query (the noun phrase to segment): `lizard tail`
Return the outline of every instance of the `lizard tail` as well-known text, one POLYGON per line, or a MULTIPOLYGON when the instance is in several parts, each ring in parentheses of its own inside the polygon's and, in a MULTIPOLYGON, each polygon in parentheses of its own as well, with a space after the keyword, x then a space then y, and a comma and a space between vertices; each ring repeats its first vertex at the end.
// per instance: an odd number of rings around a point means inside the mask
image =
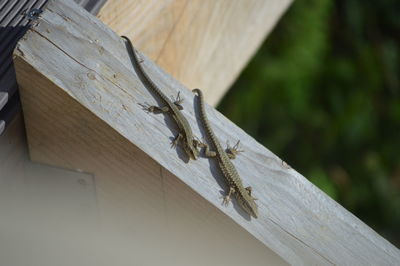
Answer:
POLYGON ((197 88, 196 88, 192 90, 192 92, 197 94, 200 98, 203 98, 203 94, 201 90, 197 88))
POLYGON ((192 92, 198 95, 199 99, 199 104, 200 108, 201 118, 203 121, 203 123, 207 129, 208 131, 210 127, 208 124, 208 121, 205 121, 208 119, 205 119, 206 117, 204 103, 204 97, 202 91, 200 89, 196 88, 197 89, 193 89, 192 92))
POLYGON ((218 142, 215 137, 215 135, 207 118, 206 112, 205 109, 205 103, 203 94, 201 90, 197 88, 195 89, 194 89, 191 91, 197 94, 199 98, 200 114, 201 119, 203 122, 205 128, 209 136, 209 137, 214 144, 214 145, 218 146, 218 142))
MULTIPOLYGON (((204 98, 203 94, 201 90, 197 88, 196 88, 192 90, 192 92, 198 95, 199 99, 200 112, 201 114, 202 120, 206 120, 204 118, 206 114, 205 113, 204 102, 204 98)), ((207 121, 203 121, 205 125, 206 123, 207 125, 207 121)))
POLYGON ((168 100, 155 83, 149 76, 144 69, 139 58, 137 51, 133 46, 129 38, 125 36, 121 36, 122 39, 124 39, 125 45, 127 49, 128 53, 129 56, 134 68, 135 68, 135 64, 140 71, 140 75, 138 75, 140 79, 144 78, 145 83, 147 83, 147 85, 151 86, 158 96, 162 98, 165 102, 168 100))

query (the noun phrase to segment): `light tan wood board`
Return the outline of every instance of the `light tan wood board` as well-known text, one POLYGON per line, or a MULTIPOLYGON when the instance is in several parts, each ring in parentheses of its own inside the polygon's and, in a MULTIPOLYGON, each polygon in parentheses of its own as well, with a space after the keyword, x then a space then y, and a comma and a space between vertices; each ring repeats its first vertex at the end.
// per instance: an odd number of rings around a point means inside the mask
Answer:
POLYGON ((72 263, 77 261, 83 262, 73 265, 90 265, 91 258, 80 250, 95 251, 97 249, 88 247, 99 247, 94 236, 98 236, 101 231, 96 227, 99 220, 96 201, 94 181, 91 175, 71 171, 31 162, 28 157, 21 114, 19 114, 11 123, 4 135, 0 136, 0 252, 0 265, 15 266, 32 266, 65 265, 59 261, 72 263))
POLYGON ((293 0, 168 0, 152 0, 148 1, 132 0, 108 0, 100 11, 98 16, 102 21, 119 34, 128 36, 136 46, 176 79, 180 81, 188 88, 200 88, 204 91, 207 102, 214 106, 218 103, 264 40, 293 0))
MULTIPOLYGON (((393 265, 400 259, 400 251, 322 192, 293 169, 288 168, 281 160, 214 109, 207 105, 206 110, 217 135, 223 141, 240 139, 245 152, 234 162, 246 185, 251 185, 259 204, 259 219, 249 219, 237 205, 221 206, 221 190, 225 189, 223 180, 213 161, 201 159, 187 163, 181 153, 170 148, 170 140, 177 132, 168 116, 146 114, 138 104, 145 102, 156 103, 154 99, 140 81, 131 65, 123 41, 107 27, 76 6, 50 1, 48 8, 19 43, 15 51, 15 65, 21 92, 31 156, 36 160, 70 168, 78 168, 95 173, 100 210, 103 220, 140 242, 132 242, 130 247, 144 252, 140 255, 152 258, 154 243, 158 244, 157 251, 169 246, 167 254, 176 254, 171 247, 171 236, 182 250, 197 239, 212 240, 205 228, 214 228, 220 239, 234 237, 237 241, 230 240, 227 249, 204 245, 205 251, 191 255, 202 257, 218 253, 222 262, 228 258, 221 253, 232 254, 231 244, 241 245, 236 249, 257 261, 264 256, 272 257, 269 248, 289 263, 309 265, 319 264, 360 265, 372 264, 393 265), (250 233, 244 243, 245 234, 238 228, 243 228, 250 233), (250 234, 266 246, 261 247, 250 234), (179 241, 181 234, 189 242, 179 241), (175 197, 174 204, 169 205, 169 200, 175 197), (171 208, 175 204, 183 209, 171 208), (189 238, 194 231, 197 237, 189 238), (146 233, 150 227, 152 235, 146 233)), ((193 94, 143 55, 143 64, 149 74, 164 90, 167 95, 175 95, 179 90, 184 100, 184 112, 197 136, 201 136, 193 106, 194 100, 193 94)))

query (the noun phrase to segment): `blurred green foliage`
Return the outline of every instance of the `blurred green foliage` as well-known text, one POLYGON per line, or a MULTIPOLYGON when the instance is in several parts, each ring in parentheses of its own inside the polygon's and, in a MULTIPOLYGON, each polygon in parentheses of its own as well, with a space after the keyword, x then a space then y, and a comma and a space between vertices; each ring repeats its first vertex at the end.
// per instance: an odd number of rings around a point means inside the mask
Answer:
POLYGON ((219 110, 250 134, 304 175, 312 182, 377 231, 396 245, 400 244, 400 68, 400 0, 300 0, 293 4, 219 106, 219 110))

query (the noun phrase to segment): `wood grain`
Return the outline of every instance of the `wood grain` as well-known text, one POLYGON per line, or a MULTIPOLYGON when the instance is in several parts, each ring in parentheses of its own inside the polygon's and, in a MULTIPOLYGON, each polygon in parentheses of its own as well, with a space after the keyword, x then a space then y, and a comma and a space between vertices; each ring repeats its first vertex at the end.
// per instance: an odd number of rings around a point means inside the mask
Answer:
POLYGON ((264 40, 266 36, 272 29, 292 0, 190 0, 174 0, 164 1, 152 0, 148 1, 130 0, 108 0, 98 15, 102 21, 119 34, 129 36, 135 45, 166 71, 189 88, 200 88, 204 91, 207 102, 214 106, 218 103, 223 96, 264 40))
MULTIPOLYGON (((119 79, 132 81, 134 75, 128 61, 116 72, 95 60, 93 65, 84 65, 95 57, 109 58, 112 69, 116 60, 105 48, 117 45, 118 49, 112 48, 111 53, 118 52, 118 58, 127 57, 124 46, 117 36, 110 32, 104 36, 104 27, 77 8, 51 2, 39 21, 17 48, 15 62, 22 98, 31 156, 33 160, 73 169, 94 173, 99 216, 100 229, 96 231, 96 241, 100 236, 102 245, 95 251, 96 265, 136 265, 243 265, 247 263, 262 266, 267 261, 275 265, 288 265, 281 258, 168 171, 84 106, 55 84, 66 82, 84 94, 86 89, 98 89, 87 81, 96 82, 111 77, 123 90, 100 86, 111 93, 123 93, 125 99, 131 101, 136 84, 120 83, 119 79), (26 61, 33 60, 48 65, 39 71, 26 61), (81 41, 90 43, 94 53, 86 54, 81 41), (74 43, 73 48, 78 55, 71 57, 67 47, 74 43), (97 71, 108 73, 102 79, 98 76, 97 71), (82 24, 91 24, 86 30, 82 31, 82 24), (79 62, 86 56, 87 62, 79 62), (27 51, 32 49, 37 50, 33 53, 27 51), (57 46, 63 41, 65 46, 57 46), (103 42, 110 42, 105 47, 103 42), (68 75, 68 81, 63 78, 68 75)), ((121 102, 98 94, 94 99, 90 94, 86 100, 100 104, 103 111, 112 113, 112 105, 117 104, 121 111, 132 117, 139 115, 144 119, 152 119, 140 107, 137 102, 121 102)), ((131 134, 148 139, 150 134, 139 123, 131 134)), ((152 122, 164 130, 158 134, 171 133, 165 125, 162 117, 153 117, 152 122)), ((162 142, 173 155, 177 154, 170 150, 168 136, 164 135, 161 141, 154 139, 154 150, 162 142)), ((142 100, 149 99, 150 94, 141 87, 142 100)), ((87 261, 93 249, 90 244, 89 253, 79 261, 87 261)), ((118 121, 123 125, 134 121, 118 121)))
MULTIPOLYGON (((267 257, 279 262, 279 258, 271 253, 270 249, 290 264, 303 265, 337 264, 342 265, 395 265, 400 259, 400 251, 322 192, 301 175, 210 106, 205 106, 211 122, 219 139, 233 141, 240 139, 245 151, 234 163, 245 184, 253 186, 253 193, 259 200, 259 219, 250 219, 234 203, 227 207, 221 206, 221 190, 227 189, 213 161, 201 159, 187 163, 181 151, 170 149, 170 140, 177 131, 167 116, 146 114, 138 104, 143 102, 156 103, 154 99, 138 78, 131 65, 123 41, 107 27, 74 5, 51 1, 37 22, 19 43, 14 53, 18 82, 20 86, 31 157, 35 160, 74 169, 78 168, 95 174, 99 203, 103 219, 139 242, 130 242, 132 248, 142 251, 141 256, 149 255, 150 250, 167 248, 169 255, 177 251, 171 247, 178 243, 183 250, 194 242, 202 251, 178 252, 190 256, 219 258, 221 263, 230 259, 236 266, 237 257, 246 255, 254 262, 250 265, 262 265, 267 257), (228 240, 228 247, 209 245, 214 238, 228 240), (266 246, 260 247, 250 234, 266 246), (246 238, 239 227, 250 233, 246 238)), ((184 112, 197 136, 202 137, 197 121, 193 94, 155 64, 143 55, 145 69, 167 95, 175 95, 179 90, 184 100, 184 112)))

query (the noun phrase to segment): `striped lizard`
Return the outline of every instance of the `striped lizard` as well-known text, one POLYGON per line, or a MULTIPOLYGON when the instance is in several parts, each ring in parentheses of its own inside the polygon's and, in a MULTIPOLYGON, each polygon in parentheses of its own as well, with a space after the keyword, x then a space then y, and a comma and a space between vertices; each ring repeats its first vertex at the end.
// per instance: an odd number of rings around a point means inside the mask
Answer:
POLYGON ((229 186, 229 191, 227 195, 223 197, 223 204, 228 205, 231 199, 233 193, 236 197, 237 201, 242 208, 250 215, 257 219, 258 215, 258 208, 255 202, 256 199, 251 195, 251 187, 244 187, 241 179, 236 169, 230 159, 235 157, 233 156, 239 152, 238 149, 239 142, 232 148, 228 148, 228 153, 223 149, 212 128, 206 115, 204 103, 204 97, 200 89, 194 89, 193 92, 197 94, 199 98, 200 112, 200 116, 208 137, 214 147, 215 151, 210 151, 209 145, 204 143, 198 145, 205 148, 205 153, 206 157, 216 157, 220 168, 229 186))
POLYGON ((174 102, 169 99, 155 83, 150 79, 149 75, 145 72, 143 66, 140 64, 144 61, 138 59, 139 57, 132 44, 130 40, 126 36, 121 36, 125 41, 126 47, 132 63, 134 65, 136 64, 138 70, 140 75, 148 85, 147 87, 157 95, 161 99, 165 106, 161 107, 141 104, 144 110, 154 113, 167 113, 171 114, 177 125, 179 130, 178 134, 171 143, 171 147, 176 147, 180 142, 185 152, 190 159, 196 160, 199 154, 198 147, 199 141, 196 140, 192 132, 192 130, 187 120, 181 112, 183 108, 181 105, 183 99, 180 98, 180 92, 174 102))

